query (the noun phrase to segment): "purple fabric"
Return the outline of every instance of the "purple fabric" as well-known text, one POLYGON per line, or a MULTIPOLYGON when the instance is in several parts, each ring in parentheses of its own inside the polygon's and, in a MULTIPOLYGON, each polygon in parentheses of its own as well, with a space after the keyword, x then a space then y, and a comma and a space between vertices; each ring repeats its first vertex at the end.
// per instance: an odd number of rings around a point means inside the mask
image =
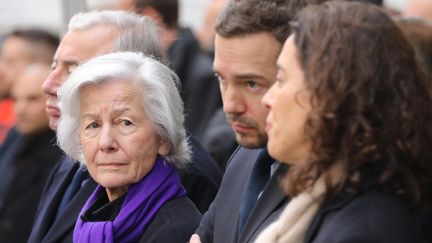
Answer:
POLYGON ((173 166, 162 158, 158 156, 153 168, 140 182, 130 185, 122 206, 120 211, 114 221, 94 222, 85 222, 81 219, 81 215, 90 207, 101 193, 105 190, 102 186, 98 186, 86 203, 80 213, 74 229, 73 240, 76 243, 102 243, 119 242, 126 243, 138 242, 147 227, 163 204, 171 199, 186 196, 186 191, 182 186, 179 178, 173 166))

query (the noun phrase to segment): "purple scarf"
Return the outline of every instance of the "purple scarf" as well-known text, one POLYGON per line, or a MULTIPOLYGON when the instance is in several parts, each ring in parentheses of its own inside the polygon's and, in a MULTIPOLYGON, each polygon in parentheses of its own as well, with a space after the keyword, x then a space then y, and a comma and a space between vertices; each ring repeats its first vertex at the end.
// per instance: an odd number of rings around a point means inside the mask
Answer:
POLYGON ((92 222, 85 222, 80 218, 88 208, 94 203, 97 198, 105 189, 99 185, 87 201, 80 213, 74 229, 73 240, 74 243, 87 243, 134 242, 138 242, 144 233, 147 227, 163 204, 171 199, 181 197, 186 195, 186 191, 182 186, 179 178, 173 166, 162 158, 158 156, 154 166, 150 172, 138 183, 130 185, 119 213, 114 221, 92 222))

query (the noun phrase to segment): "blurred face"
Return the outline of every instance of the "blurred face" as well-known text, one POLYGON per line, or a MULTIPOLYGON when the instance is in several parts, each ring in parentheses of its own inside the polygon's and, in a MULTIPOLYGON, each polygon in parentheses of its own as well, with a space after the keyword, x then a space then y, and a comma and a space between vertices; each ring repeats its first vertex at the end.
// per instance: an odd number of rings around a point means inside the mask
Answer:
POLYGON ((223 108, 236 135, 236 141, 244 147, 253 148, 265 147, 267 141, 267 137, 264 129, 265 125, 265 118, 268 111, 261 103, 261 99, 264 94, 273 83, 276 75, 276 67, 275 63, 280 50, 280 43, 273 37, 266 33, 261 33, 240 37, 226 38, 216 35, 215 44, 215 50, 214 71, 219 80, 223 103, 223 108))
POLYGON ((429 21, 432 21, 432 1, 428 0, 409 0, 406 5, 405 9, 403 11, 403 15, 407 16, 412 17, 422 18, 429 21))
POLYGON ((215 29, 217 17, 221 11, 227 4, 229 0, 210 0, 209 4, 204 15, 203 23, 199 30, 196 32, 197 38, 200 43, 202 49, 208 52, 213 53, 214 49, 215 29))
POLYGON ((44 66, 32 66, 31 69, 26 70, 14 83, 12 89, 11 94, 14 101, 14 111, 16 118, 16 127, 19 132, 25 135, 31 134, 39 131, 48 128, 48 119, 45 110, 45 97, 40 87, 42 83, 48 75, 49 68, 44 66))
POLYGON ((25 68, 29 61, 28 52, 28 43, 20 38, 11 36, 11 37, 6 38, 1 49, 0 58, 0 72, 2 72, 0 76, 0 98, 5 98, 9 96, 10 91, 13 82, 23 69, 25 68))
POLYGON ((80 142, 89 172, 94 180, 107 189, 108 196, 112 200, 125 193, 129 185, 140 181, 153 167, 157 154, 165 155, 169 152, 168 144, 162 141, 156 133, 152 123, 144 110, 140 92, 137 92, 137 87, 128 81, 117 80, 96 85, 89 85, 82 88, 80 99, 80 142))
POLYGON ((117 2, 117 6, 119 10, 123 10, 128 11, 133 10, 134 6, 134 0, 118 0, 117 2))
POLYGON ((60 117, 60 111, 58 107, 57 91, 60 86, 66 79, 73 69, 74 69, 80 64, 91 58, 111 52, 113 48, 113 39, 117 36, 117 32, 110 28, 102 27, 94 27, 87 30, 81 30, 69 31, 62 40, 55 54, 52 66, 52 71, 42 86, 43 92, 47 95, 46 112, 49 118, 49 125, 51 129, 56 130, 58 121, 60 117))
POLYGON ((305 139, 304 130, 306 120, 308 115, 311 110, 310 99, 310 92, 305 88, 304 73, 297 60, 297 52, 292 35, 285 43, 282 51, 278 59, 278 71, 276 83, 272 86, 263 98, 263 104, 270 109, 266 121, 266 129, 268 136, 268 142, 267 147, 270 155, 277 160, 292 164, 297 164, 307 159, 310 149, 310 142, 305 139))

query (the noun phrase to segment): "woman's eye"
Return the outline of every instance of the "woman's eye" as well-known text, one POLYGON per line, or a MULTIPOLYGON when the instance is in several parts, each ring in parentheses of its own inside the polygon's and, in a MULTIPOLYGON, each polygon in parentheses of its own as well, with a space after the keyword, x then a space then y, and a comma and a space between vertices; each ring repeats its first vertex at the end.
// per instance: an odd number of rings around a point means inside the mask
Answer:
POLYGON ((133 125, 131 124, 133 123, 128 120, 123 120, 122 119, 121 124, 125 126, 128 126, 133 125))
POLYGON ((86 129, 94 129, 99 127, 99 124, 95 122, 90 123, 89 125, 87 125, 86 129))

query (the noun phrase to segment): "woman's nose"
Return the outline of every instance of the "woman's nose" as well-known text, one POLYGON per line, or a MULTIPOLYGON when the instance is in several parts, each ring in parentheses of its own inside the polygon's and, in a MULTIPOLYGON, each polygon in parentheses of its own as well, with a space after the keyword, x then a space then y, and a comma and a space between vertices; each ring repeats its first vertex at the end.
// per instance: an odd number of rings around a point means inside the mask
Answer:
POLYGON ((103 126, 101 132, 99 139, 99 149, 105 152, 112 152, 117 150, 118 149, 118 145, 117 141, 115 137, 114 131, 112 130, 111 126, 105 125, 107 126, 103 126))

